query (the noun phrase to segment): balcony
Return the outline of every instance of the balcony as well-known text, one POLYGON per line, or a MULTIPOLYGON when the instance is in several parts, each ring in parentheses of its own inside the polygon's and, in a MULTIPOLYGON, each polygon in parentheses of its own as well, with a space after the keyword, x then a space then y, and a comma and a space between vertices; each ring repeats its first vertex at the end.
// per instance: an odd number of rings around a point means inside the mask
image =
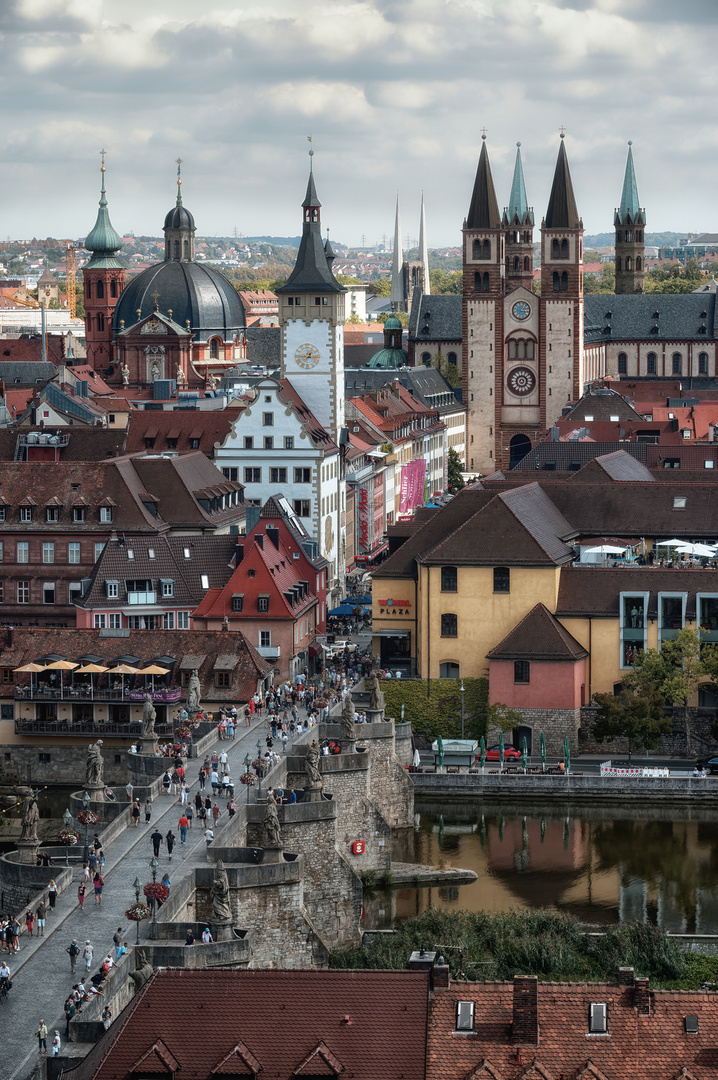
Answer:
POLYGON ((157 602, 157 592, 153 590, 151 591, 135 591, 127 593, 127 605, 155 605, 157 602))
POLYGON ((131 703, 144 701, 146 693, 150 693, 153 702, 171 704, 181 701, 182 691, 179 687, 152 691, 148 688, 139 690, 126 687, 96 687, 91 690, 89 686, 69 686, 51 688, 47 687, 33 688, 29 686, 15 686, 14 699, 20 701, 53 702, 120 702, 131 703))
POLYGON ((264 658, 270 660, 278 660, 280 657, 280 646, 259 646, 256 651, 264 658))
MULTIPOLYGON (((73 737, 80 735, 88 735, 95 738, 112 736, 120 738, 137 737, 141 735, 142 727, 141 722, 119 723, 87 720, 83 721, 63 720, 38 720, 27 718, 16 718, 14 724, 16 734, 45 736, 49 735, 73 737)), ((173 738, 173 724, 155 722, 155 732, 160 739, 173 738)))

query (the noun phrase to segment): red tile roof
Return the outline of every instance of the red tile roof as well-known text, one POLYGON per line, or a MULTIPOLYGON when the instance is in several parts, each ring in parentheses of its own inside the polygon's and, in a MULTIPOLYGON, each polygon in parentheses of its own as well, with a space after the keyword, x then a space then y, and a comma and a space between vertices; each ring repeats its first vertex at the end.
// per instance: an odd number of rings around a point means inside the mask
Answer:
POLYGON ((487 654, 488 659, 503 660, 576 661, 588 655, 587 649, 583 648, 542 603, 539 603, 514 627, 504 639, 487 654))
POLYGON ((425 1080, 425 1039, 428 1005, 428 972, 333 970, 215 970, 163 969, 156 972, 79 1066, 64 1073, 67 1080, 116 1080, 156 1073, 171 1075, 165 1062, 181 1076, 203 1080, 219 1074, 252 1078, 258 1065, 264 1077, 288 1080, 293 1076, 341 1075, 362 1080, 425 1080))

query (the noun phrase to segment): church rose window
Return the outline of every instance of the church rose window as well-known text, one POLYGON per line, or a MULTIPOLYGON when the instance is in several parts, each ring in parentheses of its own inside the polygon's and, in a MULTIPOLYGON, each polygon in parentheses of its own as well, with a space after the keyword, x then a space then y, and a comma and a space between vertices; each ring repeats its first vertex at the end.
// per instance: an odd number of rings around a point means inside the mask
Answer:
POLYGON ((535 374, 530 368, 519 366, 512 369, 509 373, 507 381, 510 392, 516 396, 523 397, 532 393, 535 388, 536 382, 535 374))

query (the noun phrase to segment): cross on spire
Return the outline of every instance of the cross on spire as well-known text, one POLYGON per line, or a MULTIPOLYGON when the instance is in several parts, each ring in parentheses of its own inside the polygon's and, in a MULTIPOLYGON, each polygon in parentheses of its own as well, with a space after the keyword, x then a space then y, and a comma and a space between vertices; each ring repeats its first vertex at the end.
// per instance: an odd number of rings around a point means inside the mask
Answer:
POLYGON ((487 129, 484 125, 481 130, 482 136, 482 140, 486 140, 487 134, 487 129))
POLYGON ((158 304, 160 295, 158 291, 155 290, 152 294, 153 299, 154 303, 154 310, 157 311, 158 309, 158 304))
POLYGON ((106 152, 103 148, 100 152, 101 156, 101 172, 105 173, 105 156, 106 152))
POLYGON ((563 124, 560 128, 560 137, 563 139, 565 136, 565 132, 566 130, 563 124))

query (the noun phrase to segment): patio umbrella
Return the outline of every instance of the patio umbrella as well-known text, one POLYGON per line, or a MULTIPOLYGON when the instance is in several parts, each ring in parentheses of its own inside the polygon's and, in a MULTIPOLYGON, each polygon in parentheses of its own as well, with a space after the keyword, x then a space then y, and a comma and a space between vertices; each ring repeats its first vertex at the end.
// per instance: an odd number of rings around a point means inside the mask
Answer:
POLYGON ((486 745, 484 736, 482 735, 480 739, 480 757, 482 772, 484 768, 486 761, 486 745))
POLYGON ((588 554, 596 553, 603 554, 623 554, 627 549, 623 547, 619 547, 614 545, 607 544, 596 546, 583 548, 583 553, 588 554))
POLYGON ((704 544, 698 543, 687 543, 680 548, 675 549, 683 553, 687 553, 704 557, 713 557, 715 554, 715 549, 704 544))
POLYGON ((528 758, 527 749, 527 740, 525 735, 522 739, 522 763, 525 774, 527 770, 527 756, 528 758))
POLYGON ((96 663, 88 663, 81 667, 76 669, 76 673, 90 674, 91 699, 92 697, 94 700, 94 685, 92 677, 93 673, 104 673, 109 669, 104 665, 96 663))
POLYGON ((414 770, 420 768, 421 760, 420 755, 418 749, 415 749, 413 757, 413 762, 412 762, 414 770))
POLYGON ((139 674, 144 675, 150 675, 152 678, 151 690, 154 691, 154 675, 167 675, 167 669, 156 665, 149 665, 140 670, 139 674))
POLYGON ((500 770, 503 769, 505 754, 504 738, 503 731, 500 731, 499 736, 499 750, 500 770))
MULTIPOLYGON (((15 669, 16 672, 25 673, 38 673, 45 670, 44 666, 32 662, 15 669)), ((32 679, 31 677, 30 684, 31 698, 32 696, 32 679)))
POLYGON ((678 547, 683 546, 686 542, 682 540, 676 539, 675 538, 670 540, 658 542, 656 546, 665 546, 678 547))
POLYGON ((444 756, 443 738, 439 735, 437 739, 437 752, 439 768, 443 768, 444 756))
POLYGON ((564 754, 565 770, 568 775, 570 768, 570 750, 568 737, 565 737, 564 742, 564 754))
POLYGON ((542 766, 542 771, 545 771, 546 761, 546 750, 545 737, 542 731, 540 734, 540 751, 542 766))
POLYGON ((123 698, 124 696, 124 674, 137 674, 139 669, 136 668, 127 664, 118 664, 118 665, 110 669, 109 668, 110 674, 121 674, 121 692, 123 698))
POLYGON ((60 685, 61 694, 62 696, 63 688, 63 671, 74 671, 79 666, 77 663, 65 660, 58 660, 46 666, 46 670, 58 670, 60 673, 61 687, 60 685))

